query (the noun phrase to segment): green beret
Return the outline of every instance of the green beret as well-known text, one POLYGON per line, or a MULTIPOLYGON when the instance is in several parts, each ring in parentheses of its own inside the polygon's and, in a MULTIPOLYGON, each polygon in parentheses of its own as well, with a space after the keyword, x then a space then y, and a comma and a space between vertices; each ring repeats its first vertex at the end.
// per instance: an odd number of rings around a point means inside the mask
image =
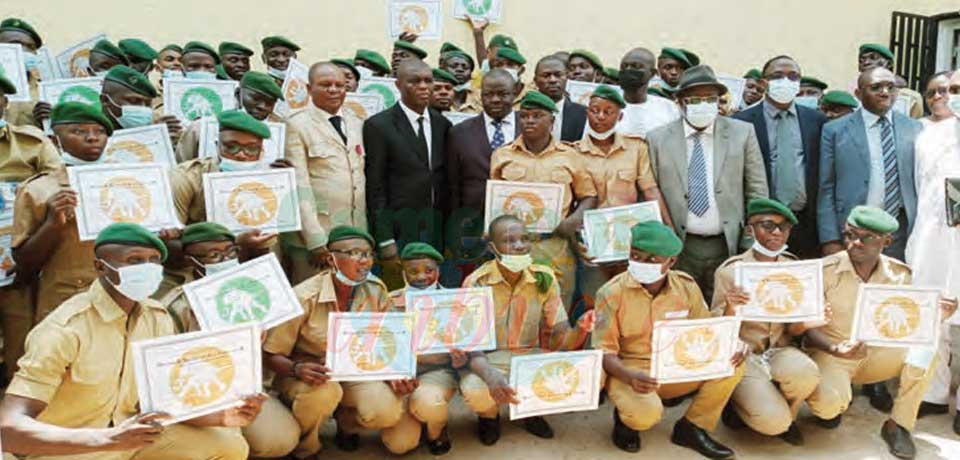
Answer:
POLYGON ((475 67, 475 63, 474 58, 465 52, 457 50, 441 53, 440 58, 440 65, 447 59, 455 57, 460 57, 468 61, 471 66, 475 67))
POLYGON ((40 36, 34 28, 30 24, 23 20, 18 18, 8 18, 0 22, 0 32, 7 31, 23 32, 31 36, 38 48, 44 45, 40 36))
POLYGON ((594 68, 602 70, 603 68, 602 62, 600 60, 595 54, 589 51, 582 49, 575 49, 570 54, 570 58, 576 57, 578 56, 586 60, 591 63, 594 68))
POLYGON ((607 77, 608 78, 615 80, 619 80, 619 74, 620 74, 618 69, 610 67, 605 67, 603 70, 603 75, 607 77))
POLYGON ((281 88, 273 77, 265 73, 257 71, 247 71, 240 80, 240 87, 252 90, 273 98, 277 100, 283 100, 283 96, 281 88))
POLYGON ((455 86, 460 84, 456 77, 450 73, 444 70, 435 68, 432 71, 433 77, 436 82, 438 80, 447 82, 455 86))
POLYGON ((188 225, 184 229, 180 241, 183 246, 198 242, 219 241, 228 241, 235 242, 235 236, 231 231, 221 224, 210 222, 199 222, 188 225))
POLYGON ((631 228, 631 247, 635 249, 647 252, 654 255, 670 257, 678 255, 682 251, 683 243, 671 228, 657 221, 646 221, 637 224, 631 228))
POLYGON ((254 118, 247 113, 241 110, 222 111, 217 116, 220 131, 227 130, 233 130, 242 131, 254 134, 263 139, 268 139, 272 136, 270 130, 266 124, 254 118))
POLYGON ((354 57, 354 61, 356 64, 356 60, 363 60, 368 62, 378 69, 380 72, 387 73, 391 71, 390 67, 385 58, 380 54, 375 51, 364 49, 358 49, 354 57))
POLYGON ((597 97, 608 100, 615 103, 622 108, 626 108, 626 103, 623 97, 615 89, 608 85, 602 84, 595 89, 590 97, 597 97))
POLYGON ((661 51, 659 58, 670 58, 678 61, 686 68, 693 66, 688 57, 682 49, 668 47, 664 47, 661 51))
POLYGON ((672 99, 671 91, 665 88, 661 87, 656 87, 650 86, 652 87, 648 87, 647 94, 653 95, 668 99, 672 99))
POLYGON ((868 43, 860 46, 859 48, 858 57, 868 52, 875 52, 885 57, 890 60, 894 60, 894 55, 892 51, 888 48, 880 44, 872 43, 868 43))
POLYGON ((145 75, 125 65, 118 65, 111 68, 105 77, 105 81, 112 81, 120 84, 142 95, 153 98, 159 96, 155 87, 145 75))
POLYGON ((176 51, 179 54, 183 55, 183 49, 180 45, 174 44, 168 44, 159 51, 162 52, 170 50, 176 51))
POLYGON ((747 208, 747 218, 759 214, 778 214, 784 217, 794 225, 798 225, 798 220, 793 212, 786 206, 778 201, 767 198, 759 198, 749 201, 747 208))
POLYGON ((523 97, 520 103, 520 107, 523 109, 542 109, 553 113, 557 112, 557 107, 553 100, 541 92, 535 90, 531 90, 523 97))
POLYGON ((161 253, 161 262, 166 261, 168 253, 166 246, 162 240, 145 228, 137 224, 132 223, 118 222, 110 225, 100 231, 95 241, 95 249, 104 244, 117 244, 135 246, 140 246, 156 248, 161 253))
POLYGON ((113 133, 113 127, 111 122, 103 113, 102 109, 99 104, 95 105, 79 102, 65 102, 53 106, 50 115, 50 122, 51 126, 67 124, 85 124, 94 123, 99 124, 104 127, 109 135, 113 133))
POLYGON ((463 52, 463 50, 450 42, 444 42, 439 50, 440 54, 443 54, 448 52, 455 51, 463 52))
POLYGON ((359 81, 361 79, 361 75, 354 64, 352 59, 346 58, 334 58, 330 62, 338 66, 344 67, 351 71, 355 79, 359 81))
POLYGON ((850 213, 847 219, 847 224, 856 227, 884 234, 893 233, 899 229, 899 222, 895 218, 885 211, 879 208, 861 205, 855 207, 850 213))
POLYGON ((281 46, 287 48, 295 52, 299 51, 301 48, 290 40, 285 37, 281 36, 269 36, 261 39, 261 44, 264 51, 270 48, 281 46))
POLYGON ((91 48, 91 53, 98 53, 118 60, 125 64, 129 63, 125 53, 118 47, 109 41, 104 39, 105 40, 100 40, 91 48))
POLYGON ((506 48, 510 48, 515 50, 519 50, 518 46, 513 38, 502 34, 498 34, 491 38, 489 43, 489 47, 506 48))
POLYGON ((744 74, 743 78, 748 79, 760 80, 762 79, 762 75, 760 70, 755 68, 749 70, 744 74))
POLYGON ((845 91, 839 90, 832 90, 825 93, 821 99, 820 104, 829 104, 845 106, 853 108, 859 107, 859 103, 852 95, 845 91))
POLYGON ((510 48, 503 47, 498 49, 496 56, 497 58, 506 59, 512 62, 516 63, 520 65, 525 65, 527 61, 517 50, 510 48))
POLYGON ((198 41, 191 41, 186 44, 183 49, 183 55, 190 53, 201 53, 206 54, 214 58, 215 63, 220 64, 220 58, 217 52, 209 45, 205 43, 198 41))
POLYGON ((230 80, 231 78, 226 72, 222 64, 217 64, 215 67, 215 73, 217 77, 218 80, 230 80))
POLYGON ((434 260, 438 263, 444 263, 444 258, 437 250, 427 243, 419 242, 411 242, 404 246, 400 256, 401 260, 409 260, 429 258, 434 260))
POLYGON ((4 94, 15 94, 17 91, 17 89, 13 82, 7 78, 5 73, 1 67, 0 69, 0 90, 4 94))
POLYGON ((394 49, 401 49, 409 51, 415 54, 418 58, 423 59, 427 57, 428 53, 424 50, 418 47, 412 43, 404 40, 396 40, 394 43, 394 49))
POLYGON ((139 61, 152 61, 157 58, 158 52, 145 42, 139 39, 123 39, 118 42, 119 47, 130 62, 139 61))
POLYGON ((344 225, 340 225, 331 229, 328 235, 328 245, 334 242, 351 239, 363 239, 369 242, 371 246, 375 246, 375 242, 372 236, 368 232, 356 227, 344 225))
POLYGON ((249 57, 253 55, 254 51, 248 48, 241 44, 234 42, 220 42, 218 49, 218 53, 222 56, 228 54, 243 55, 241 56, 249 57))
POLYGON ((693 66, 700 65, 701 61, 698 55, 688 50, 684 49, 680 49, 680 50, 686 58, 687 61, 693 66))
POLYGON ((821 90, 826 90, 828 84, 814 77, 802 76, 800 82, 801 86, 812 86, 820 89, 821 90))

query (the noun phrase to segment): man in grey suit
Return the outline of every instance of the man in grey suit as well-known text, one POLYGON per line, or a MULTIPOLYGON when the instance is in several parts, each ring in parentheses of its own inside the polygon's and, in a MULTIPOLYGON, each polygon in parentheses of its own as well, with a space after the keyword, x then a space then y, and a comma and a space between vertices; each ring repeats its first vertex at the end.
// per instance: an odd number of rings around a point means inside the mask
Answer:
POLYGON ((695 278, 709 304, 713 291, 714 271, 728 257, 737 253, 740 241, 745 205, 751 199, 767 197, 768 190, 764 163, 753 126, 746 122, 718 116, 719 99, 728 89, 718 82, 712 69, 704 64, 686 69, 680 80, 677 95, 683 118, 656 129, 648 135, 649 150, 652 167, 678 234, 684 241, 684 248, 679 257, 677 267, 695 278))
POLYGON ((883 209, 898 219, 901 228, 893 235, 894 243, 883 251, 886 255, 903 260, 906 241, 916 217, 917 200, 914 176, 914 142, 920 129, 919 123, 891 109, 897 98, 894 73, 884 67, 874 67, 863 72, 860 76, 856 93, 862 104, 861 108, 850 114, 826 124, 822 130, 818 206, 818 231, 825 256, 842 250, 842 227, 849 213, 855 206, 865 204, 883 209))

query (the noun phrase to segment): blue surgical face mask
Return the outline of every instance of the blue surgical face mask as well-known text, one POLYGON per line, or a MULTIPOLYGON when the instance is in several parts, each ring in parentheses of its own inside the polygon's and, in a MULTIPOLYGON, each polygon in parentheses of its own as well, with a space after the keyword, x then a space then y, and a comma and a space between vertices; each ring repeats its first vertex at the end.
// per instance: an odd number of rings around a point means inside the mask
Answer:
POLYGON ((153 110, 147 106, 125 105, 120 105, 113 101, 111 97, 107 95, 107 100, 113 105, 121 108, 121 116, 117 118, 118 124, 123 128, 133 128, 146 126, 152 123, 153 119, 153 110))
POLYGON ((219 167, 221 171, 226 172, 249 171, 260 169, 261 161, 240 161, 227 158, 220 156, 219 159, 219 167))
POLYGON ((287 74, 287 70, 282 70, 267 66, 267 73, 274 77, 278 79, 284 80, 285 79, 287 74))
POLYGON ((35 54, 31 52, 24 50, 24 62, 26 70, 29 74, 39 63, 39 57, 35 54))
POLYGON ((0 130, 4 129, 7 125, 7 121, 1 118, 0 119, 0 130))
POLYGON ((203 71, 187 71, 183 73, 187 79, 204 80, 216 80, 217 77, 215 73, 211 72, 203 71))
POLYGON ((817 109, 819 105, 819 99, 815 96, 799 96, 794 99, 794 103, 800 106, 809 107, 807 108, 817 109))
POLYGON ((183 71, 174 69, 164 69, 162 73, 162 78, 166 79, 170 79, 183 78, 184 76, 183 71))
POLYGON ((73 155, 66 151, 61 149, 61 159, 65 165, 70 166, 82 166, 95 165, 102 164, 104 160, 104 156, 102 155, 96 160, 84 160, 80 158, 73 155))

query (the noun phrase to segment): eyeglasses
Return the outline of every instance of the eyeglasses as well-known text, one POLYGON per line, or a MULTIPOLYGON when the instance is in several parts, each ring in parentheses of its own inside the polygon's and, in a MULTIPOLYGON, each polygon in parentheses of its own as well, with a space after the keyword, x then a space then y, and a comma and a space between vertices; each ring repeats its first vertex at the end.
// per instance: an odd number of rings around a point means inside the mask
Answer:
POLYGON ((778 228, 782 234, 792 229, 793 224, 787 221, 782 222, 778 224, 770 220, 765 220, 751 224, 757 226, 767 232, 772 232, 778 228))
POLYGON ((853 242, 858 241, 865 245, 873 243, 878 241, 883 238, 881 235, 869 234, 858 234, 854 232, 850 231, 845 231, 842 235, 845 241, 849 243, 853 242))
POLYGON ((946 96, 951 93, 948 87, 939 87, 932 89, 926 90, 924 94, 925 98, 932 98, 937 95, 946 96))
POLYGON ((257 159, 261 154, 262 150, 262 146, 242 146, 234 144, 225 144, 221 147, 222 151, 231 155, 238 155, 243 153, 242 157, 257 159))
POLYGON ((238 258, 239 250, 238 246, 234 246, 224 251, 209 251, 202 255, 187 254, 190 256, 202 261, 213 263, 218 263, 230 259, 238 258))
POLYGON ((718 103, 720 99, 719 96, 707 96, 703 97, 695 96, 688 97, 684 97, 683 100, 686 105, 694 105, 702 103, 718 103))
POLYGON ((346 255, 352 259, 356 260, 369 259, 373 259, 374 255, 372 251, 368 251, 356 249, 351 250, 333 250, 329 251, 332 252, 346 255))

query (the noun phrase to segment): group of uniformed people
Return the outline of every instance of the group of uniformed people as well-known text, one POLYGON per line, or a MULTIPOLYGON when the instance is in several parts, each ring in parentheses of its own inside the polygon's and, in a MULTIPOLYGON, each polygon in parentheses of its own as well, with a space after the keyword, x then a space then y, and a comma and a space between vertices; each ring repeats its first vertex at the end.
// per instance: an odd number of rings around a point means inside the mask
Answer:
MULTIPOLYGON (((473 82, 475 59, 453 45, 445 46, 440 69, 429 69, 410 35, 397 42, 390 63, 375 51, 359 50, 354 59, 336 59, 310 66, 309 105, 283 119, 274 112, 288 64, 300 47, 282 36, 262 40, 266 73, 249 70, 253 51, 237 43, 169 45, 157 52, 141 40, 97 43, 84 74, 104 76, 100 103, 10 103, 0 94, 0 181, 16 184, 11 237, 16 279, 0 290, 8 387, 0 409, 3 450, 27 458, 218 459, 322 457, 320 429, 335 418, 337 448, 356 451, 363 430, 377 430, 390 453, 407 454, 424 442, 434 456, 449 452, 448 404, 458 392, 477 417, 477 437, 488 446, 499 440, 501 407, 519 401, 509 382, 511 356, 588 348, 603 350, 604 392, 614 406, 612 443, 630 453, 641 449, 640 433, 660 422, 665 407, 692 398, 670 439, 709 458, 733 458, 734 452, 708 435, 720 421, 799 445, 805 440, 795 418, 805 402, 822 427, 835 428, 853 399, 851 385, 899 379, 899 389, 881 433, 891 452, 902 459, 915 456, 911 431, 936 358, 918 358, 905 349, 873 347, 850 341, 858 287, 867 284, 911 285, 911 267, 884 253, 903 222, 880 206, 855 206, 841 220, 841 250, 823 257, 824 322, 791 324, 743 322, 731 377, 661 386, 649 373, 654 321, 732 316, 751 299, 733 277, 737 263, 795 261, 786 244, 800 220, 791 205, 771 198, 752 126, 717 115, 738 111, 710 68, 688 51, 666 47, 658 59, 642 48, 627 52, 619 71, 605 68, 588 50, 550 55, 536 65, 536 90, 521 84, 525 61, 512 38, 498 34, 485 48, 476 22, 483 77, 473 82), (270 252, 282 259, 305 314, 264 332, 262 359, 269 378, 268 394, 246 396, 242 406, 165 427, 162 413, 140 413, 130 350, 132 342, 200 329, 181 286, 270 252), (490 286, 495 304, 496 350, 419 356, 416 378, 392 381, 333 382, 325 362, 329 313, 404 311, 405 290, 490 286), (113 223, 92 242, 78 238, 77 193, 68 183, 70 167, 101 163, 107 140, 115 130, 166 122, 181 163, 169 172, 177 216, 185 227, 152 233, 133 223, 113 223), (429 165, 445 155, 455 204, 476 208, 486 180, 563 184, 560 225, 546 235, 529 232, 525 219, 503 214, 481 230, 476 214, 466 213, 464 233, 438 238, 429 217, 427 227, 398 232, 368 225, 368 217, 381 223, 385 203, 409 191, 394 188, 370 204, 371 181, 397 182, 408 151, 429 165), (279 235, 253 230, 235 234, 206 218, 203 174, 250 170, 293 167, 301 193, 302 231, 279 235), (185 125, 162 111, 159 86, 149 76, 238 79, 239 110, 220 112, 217 156, 198 158, 199 121, 185 125), (580 235, 585 210, 657 200, 662 221, 641 222, 630 229, 628 261, 596 264, 580 235), (387 111, 364 121, 342 104, 363 77, 395 74, 401 94, 393 129, 412 134, 400 145, 375 125, 387 111), (578 117, 561 84, 568 78, 623 86, 599 85, 578 117), (283 159, 263 164, 263 144, 271 135, 265 120, 287 124, 283 159), (479 134, 450 128, 441 111, 478 112, 479 134), (441 152, 437 134, 485 147, 477 151, 441 152), (679 206, 673 179, 682 176, 679 206), (657 87, 646 86, 655 73, 663 82, 657 87), (46 120, 53 132, 48 138, 40 129, 46 120)), ((29 56, 42 44, 39 34, 22 18, 0 22, 0 43, 19 43, 29 56)), ((789 57, 777 57, 761 71, 747 73, 744 107, 761 103, 768 73, 789 57)), ((849 94, 827 94, 818 103, 825 112, 860 104, 849 94)), ((545 417, 525 418, 524 429, 542 439, 555 436, 545 417)), ((870 68, 859 77, 865 92, 886 75, 870 68)), ((433 204, 448 190, 429 177, 425 186, 433 204)), ((941 298, 944 319, 956 310, 956 299, 941 298)), ((0 75, 3 94, 17 91, 9 79, 0 75)), ((31 85, 38 78, 27 59, 31 85)))

